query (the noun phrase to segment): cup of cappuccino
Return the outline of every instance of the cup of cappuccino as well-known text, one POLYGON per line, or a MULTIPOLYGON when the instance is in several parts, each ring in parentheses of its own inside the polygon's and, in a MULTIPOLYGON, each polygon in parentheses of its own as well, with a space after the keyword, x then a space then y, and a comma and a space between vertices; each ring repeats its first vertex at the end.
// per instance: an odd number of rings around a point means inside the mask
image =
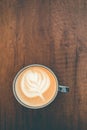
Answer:
POLYGON ((56 76, 52 70, 47 67, 43 65, 37 64, 33 64, 28 66, 27 66, 20 70, 15 77, 13 83, 13 92, 15 97, 20 104, 28 108, 36 109, 45 107, 51 103, 52 102, 53 102, 57 95, 59 91, 65 93, 69 92, 69 87, 60 85, 59 86, 59 82, 56 76))

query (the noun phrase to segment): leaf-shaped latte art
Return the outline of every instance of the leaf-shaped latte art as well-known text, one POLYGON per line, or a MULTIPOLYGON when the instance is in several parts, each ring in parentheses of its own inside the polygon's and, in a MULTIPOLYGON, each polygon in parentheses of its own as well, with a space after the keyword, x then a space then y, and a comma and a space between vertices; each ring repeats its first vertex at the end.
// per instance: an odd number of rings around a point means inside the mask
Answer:
POLYGON ((42 70, 37 71, 39 70, 29 70, 29 71, 25 73, 22 79, 21 84, 21 88, 25 96, 30 97, 28 98, 32 98, 38 96, 43 100, 45 100, 43 96, 43 93, 49 88, 50 84, 50 79, 47 73, 42 70))

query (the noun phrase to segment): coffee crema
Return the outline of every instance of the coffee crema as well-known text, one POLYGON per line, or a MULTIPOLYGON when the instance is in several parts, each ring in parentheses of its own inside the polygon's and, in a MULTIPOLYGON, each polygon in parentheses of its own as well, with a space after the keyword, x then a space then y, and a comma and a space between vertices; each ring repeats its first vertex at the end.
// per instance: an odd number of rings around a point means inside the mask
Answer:
POLYGON ((57 81, 58 82, 55 76, 51 71, 51 70, 42 66, 35 65, 37 66, 30 66, 26 68, 17 75, 15 82, 15 92, 18 99, 21 103, 25 104, 25 106, 34 107, 41 107, 47 104, 53 100, 53 99, 57 93, 58 89, 58 85, 57 81))

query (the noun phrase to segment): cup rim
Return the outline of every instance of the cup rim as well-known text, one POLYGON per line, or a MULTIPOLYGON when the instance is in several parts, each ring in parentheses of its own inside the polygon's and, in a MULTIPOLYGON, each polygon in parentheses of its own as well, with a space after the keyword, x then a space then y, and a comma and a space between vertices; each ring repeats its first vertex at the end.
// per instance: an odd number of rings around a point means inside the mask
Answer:
POLYGON ((55 99, 58 93, 58 86, 59 86, 57 77, 53 71, 48 67, 44 65, 40 64, 31 64, 29 65, 28 65, 19 70, 15 76, 13 82, 13 86, 12 84, 13 88, 13 92, 14 96, 19 103, 23 106, 27 108, 34 109, 38 109, 43 108, 47 106, 52 103, 55 99), (27 105, 21 101, 21 98, 20 100, 16 93, 15 88, 15 84, 18 77, 24 70, 28 68, 32 67, 35 66, 42 67, 46 69, 50 72, 52 73, 55 78, 56 82, 56 91, 52 99, 47 103, 41 106, 31 106, 27 105))

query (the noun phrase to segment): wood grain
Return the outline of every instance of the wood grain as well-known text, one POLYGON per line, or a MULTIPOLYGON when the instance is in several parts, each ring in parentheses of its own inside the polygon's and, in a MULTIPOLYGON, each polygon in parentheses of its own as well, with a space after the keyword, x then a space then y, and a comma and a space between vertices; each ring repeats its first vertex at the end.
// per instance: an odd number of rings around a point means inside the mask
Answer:
POLYGON ((74 0, 68 1, 70 0, 0 0, 0 130, 87 130, 87 0, 74 0), (57 97, 53 103, 43 109, 33 110, 22 107, 15 99, 13 95, 12 88, 12 84, 14 77, 19 70, 25 66, 33 63, 37 63, 45 65, 51 68, 55 73, 58 77, 60 84, 66 85, 70 86, 70 92, 67 94, 63 94, 59 93, 57 97))

